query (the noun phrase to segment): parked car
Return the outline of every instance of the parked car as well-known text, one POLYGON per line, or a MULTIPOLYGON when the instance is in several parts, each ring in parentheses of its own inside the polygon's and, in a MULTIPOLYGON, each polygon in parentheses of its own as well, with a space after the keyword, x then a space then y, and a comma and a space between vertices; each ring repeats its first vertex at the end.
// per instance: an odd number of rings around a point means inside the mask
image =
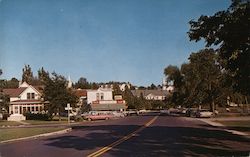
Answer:
POLYGON ((103 113, 99 112, 101 113, 95 112, 97 113, 93 113, 86 115, 84 115, 83 118, 89 121, 96 120, 105 120, 113 118, 115 118, 114 114, 110 113, 103 113))
POLYGON ((197 109, 198 108, 188 108, 186 111, 185 115, 188 117, 196 117, 197 109))
POLYGON ((213 112, 210 111, 206 109, 200 109, 202 110, 197 110, 196 115, 196 117, 203 118, 209 118, 213 116, 213 112))
POLYGON ((169 110, 160 110, 160 113, 163 115, 169 115, 170 114, 169 110))
POLYGON ((115 116, 113 117, 125 117, 125 113, 116 111, 115 111, 111 113, 115 116))
POLYGON ((130 109, 126 111, 123 112, 128 116, 137 115, 139 115, 139 112, 135 109, 130 109))

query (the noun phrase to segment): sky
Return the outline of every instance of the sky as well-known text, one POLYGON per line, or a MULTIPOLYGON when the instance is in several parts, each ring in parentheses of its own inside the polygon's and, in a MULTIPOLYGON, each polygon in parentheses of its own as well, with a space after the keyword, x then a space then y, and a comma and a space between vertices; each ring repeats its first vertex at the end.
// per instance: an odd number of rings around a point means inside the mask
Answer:
POLYGON ((218 11, 227 9, 231 2, 230 0, 0 0, 0 68, 3 72, 0 78, 9 79, 13 77, 21 79, 23 65, 30 65, 34 74, 37 75, 37 71, 42 67, 47 71, 61 74, 75 82, 81 77, 85 77, 90 82, 102 82, 115 81, 128 82, 138 86, 147 86, 153 83, 157 85, 162 83, 164 68, 170 65, 175 65, 180 66, 183 62, 188 62, 188 58, 190 54, 204 48, 204 42, 190 42, 187 33, 190 28, 188 22, 193 19, 196 20, 202 15, 212 15, 218 11))

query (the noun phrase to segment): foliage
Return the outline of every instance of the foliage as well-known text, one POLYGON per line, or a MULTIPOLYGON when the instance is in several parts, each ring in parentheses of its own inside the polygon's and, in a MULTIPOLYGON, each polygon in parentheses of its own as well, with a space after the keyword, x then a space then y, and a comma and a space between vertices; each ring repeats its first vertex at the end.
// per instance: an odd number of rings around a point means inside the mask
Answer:
POLYGON ((154 109, 161 109, 166 107, 166 105, 163 101, 155 100, 150 102, 151 104, 151 108, 154 109))
POLYGON ((122 91, 120 89, 119 84, 115 83, 113 85, 113 96, 118 95, 122 95, 122 91))
POLYGON ((22 82, 28 82, 26 83, 31 84, 33 80, 34 79, 32 70, 30 66, 31 65, 25 65, 25 67, 21 70, 23 71, 22 78, 22 82))
POLYGON ((173 82, 173 85, 177 88, 181 86, 182 78, 180 71, 180 69, 176 66, 170 65, 164 69, 164 73, 167 77, 167 80, 168 84, 172 82, 173 82))
POLYGON ((49 72, 46 72, 43 67, 42 68, 38 70, 38 79, 40 82, 40 84, 44 85, 49 79, 49 72))
POLYGON ((86 78, 82 77, 80 77, 78 81, 74 84, 74 87, 78 89, 78 88, 85 89, 90 89, 91 87, 91 83, 88 82, 86 78))
POLYGON ((1 99, 0 104, 0 112, 4 112, 2 111, 8 112, 9 103, 10 101, 9 96, 4 94, 1 92, 0 93, 0 101, 1 99))
POLYGON ((19 81, 15 78, 10 79, 12 80, 0 80, 0 88, 18 88, 19 85, 19 81))
POLYGON ((233 86, 234 90, 241 92, 246 95, 250 95, 250 30, 249 32, 250 25, 250 0, 233 0, 231 5, 228 9, 224 11, 220 11, 216 13, 212 16, 205 16, 203 15, 196 21, 193 20, 189 22, 191 27, 188 33, 190 40, 199 41, 202 39, 204 39, 206 43, 206 47, 217 47, 216 51, 220 57, 220 63, 227 71, 229 75, 233 80, 233 86))
POLYGON ((157 86, 152 83, 148 88, 147 86, 147 89, 152 90, 156 90, 157 88, 157 86))
POLYGON ((45 114, 37 113, 38 114, 32 113, 25 113, 24 116, 26 116, 26 120, 42 120, 47 121, 51 119, 50 115, 49 114, 45 114))
POLYGON ((73 108, 76 104, 78 100, 77 96, 74 95, 72 91, 68 90, 66 87, 66 83, 67 83, 66 79, 62 76, 55 73, 52 73, 52 78, 51 78, 46 82, 44 90, 44 99, 50 102, 48 106, 47 107, 49 114, 58 113, 59 113, 59 116, 64 110, 64 109, 67 105, 69 102, 73 108))
POLYGON ((220 67, 217 61, 217 55, 215 54, 213 49, 205 49, 196 53, 192 53, 189 58, 189 63, 183 63, 180 70, 178 67, 172 66, 167 67, 164 71, 167 76, 167 79, 174 82, 175 88, 171 101, 177 105, 184 105, 188 107, 192 105, 201 105, 210 104, 210 108, 213 109, 213 104, 215 103, 215 99, 220 96, 220 92, 221 87, 219 85, 219 81, 222 75, 220 67))

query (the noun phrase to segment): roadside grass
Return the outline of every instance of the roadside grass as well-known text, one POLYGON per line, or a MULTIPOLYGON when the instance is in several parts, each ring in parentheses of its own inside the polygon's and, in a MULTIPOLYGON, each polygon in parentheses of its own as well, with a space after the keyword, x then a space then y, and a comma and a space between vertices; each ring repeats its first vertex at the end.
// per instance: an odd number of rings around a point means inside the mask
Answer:
POLYGON ((14 121, 0 120, 0 127, 7 126, 17 126, 22 124, 22 123, 14 121))
POLYGON ((0 129, 0 141, 4 141, 7 140, 20 138, 32 136, 46 133, 53 132, 65 129, 65 127, 45 127, 43 128, 12 128, 4 129, 0 129))
POLYGON ((216 122, 220 123, 224 125, 228 128, 230 129, 239 131, 248 133, 250 137, 250 120, 235 120, 229 121, 217 120, 214 122, 216 122))
POLYGON ((48 121, 34 120, 26 120, 23 122, 28 123, 32 125, 36 125, 47 124, 65 124, 68 122, 66 121, 57 121, 51 120, 53 121, 48 121))
POLYGON ((59 117, 58 116, 54 116, 56 117, 53 117, 53 119, 49 121, 41 120, 27 120, 19 122, 18 121, 14 121, 0 120, 0 127, 15 126, 23 125, 26 124, 35 125, 50 124, 64 124, 68 123, 68 121, 67 117, 61 117, 61 121, 59 121, 59 117))

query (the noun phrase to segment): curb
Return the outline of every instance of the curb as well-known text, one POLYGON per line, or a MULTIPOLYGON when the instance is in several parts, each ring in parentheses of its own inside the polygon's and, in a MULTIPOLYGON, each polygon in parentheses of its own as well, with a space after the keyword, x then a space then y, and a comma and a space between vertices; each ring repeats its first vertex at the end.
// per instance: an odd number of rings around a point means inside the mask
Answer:
MULTIPOLYGON (((209 120, 201 119, 197 119, 208 124, 212 126, 219 127, 224 127, 226 126, 220 123, 214 122, 213 122, 209 120)), ((223 130, 233 134, 244 136, 247 138, 249 138, 247 133, 246 133, 239 131, 227 129, 223 129, 223 130)))
POLYGON ((20 138, 7 140, 5 141, 1 141, 0 144, 13 142, 18 141, 30 139, 35 139, 41 137, 51 136, 54 135, 58 135, 70 132, 72 129, 73 128, 69 128, 67 129, 66 129, 54 132, 46 133, 32 136, 20 138))

